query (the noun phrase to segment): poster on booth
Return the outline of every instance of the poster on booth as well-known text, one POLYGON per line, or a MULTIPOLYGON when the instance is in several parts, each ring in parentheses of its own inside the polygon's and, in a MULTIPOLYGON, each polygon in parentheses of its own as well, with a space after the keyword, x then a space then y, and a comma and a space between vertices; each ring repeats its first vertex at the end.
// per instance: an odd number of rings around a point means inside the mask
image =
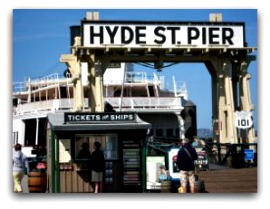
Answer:
POLYGON ((160 166, 165 166, 165 156, 148 156, 146 157, 147 177, 147 189, 150 190, 157 190, 161 188, 161 183, 159 177, 161 175, 160 170, 160 166))
POLYGON ((177 164, 177 154, 179 149, 178 148, 174 148, 170 150, 168 154, 169 162, 169 170, 170 176, 172 180, 176 180, 180 179, 180 175, 179 170, 177 164))

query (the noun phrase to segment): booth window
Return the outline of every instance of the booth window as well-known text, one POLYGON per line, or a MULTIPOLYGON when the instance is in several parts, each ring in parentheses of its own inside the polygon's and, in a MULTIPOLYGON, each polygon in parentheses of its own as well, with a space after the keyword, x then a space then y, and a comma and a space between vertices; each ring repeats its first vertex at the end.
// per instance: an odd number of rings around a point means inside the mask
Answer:
POLYGON ((87 143, 89 146, 90 153, 92 153, 94 150, 93 143, 96 141, 100 142, 102 146, 101 145, 101 149, 104 151, 105 159, 108 160, 117 160, 118 158, 118 151, 119 153, 118 146, 118 142, 117 135, 115 134, 92 134, 90 135, 76 135, 75 153, 75 157, 78 161, 79 158, 78 157, 80 151, 85 143, 87 143))

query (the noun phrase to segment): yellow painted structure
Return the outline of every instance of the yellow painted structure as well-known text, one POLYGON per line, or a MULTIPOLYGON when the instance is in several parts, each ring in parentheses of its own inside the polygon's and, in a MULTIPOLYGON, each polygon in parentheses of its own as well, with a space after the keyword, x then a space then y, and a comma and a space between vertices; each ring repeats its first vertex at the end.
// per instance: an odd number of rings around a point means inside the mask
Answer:
MULTIPOLYGON (((238 109, 251 112, 254 108, 251 99, 249 86, 250 74, 248 74, 248 65, 257 58, 250 54, 257 49, 253 47, 248 47, 230 48, 225 45, 221 45, 205 47, 195 47, 191 45, 183 45, 176 48, 162 48, 157 45, 150 46, 146 45, 138 48, 125 48, 121 46, 105 46, 104 49, 99 49, 82 46, 80 38, 76 37, 75 43, 72 47, 71 54, 66 54, 61 56, 60 61, 66 63, 72 75, 74 82, 75 95, 74 100, 74 111, 82 111, 83 94, 81 80, 81 70, 80 63, 85 62, 88 64, 89 95, 89 111, 94 112, 101 112, 104 110, 103 91, 103 74, 110 62, 154 62, 157 66, 162 67, 162 63, 167 62, 173 62, 204 63, 211 76, 212 90, 212 120, 214 135, 214 139, 221 143, 253 143, 255 138, 254 127, 248 128, 246 139, 239 140, 236 126, 234 125, 235 117, 234 113, 238 109)), ((88 21, 98 21, 99 15, 96 13, 87 15, 88 21)), ((217 19, 220 21, 220 17, 217 19)))

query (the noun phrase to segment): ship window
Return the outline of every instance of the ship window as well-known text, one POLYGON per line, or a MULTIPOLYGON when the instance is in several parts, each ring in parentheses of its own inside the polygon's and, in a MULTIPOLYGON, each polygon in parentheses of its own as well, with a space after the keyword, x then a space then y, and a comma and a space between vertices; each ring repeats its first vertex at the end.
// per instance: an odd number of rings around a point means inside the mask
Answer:
POLYGON ((13 98, 13 107, 17 107, 18 103, 18 99, 17 98, 13 98))
POLYGON ((169 137, 173 137, 174 133, 173 135, 173 129, 166 129, 166 136, 169 137))
POLYGON ((157 136, 163 136, 163 129, 156 129, 155 134, 157 136))
POLYGON ((46 118, 35 118, 33 119, 26 120, 24 121, 25 125, 25 143, 24 141, 25 146, 32 146, 37 145, 46 146, 46 127, 47 125, 46 118), (38 138, 35 137, 39 136, 38 137, 38 138), (39 141, 36 141, 37 140, 39 141))
POLYGON ((60 87, 60 92, 61 98, 68 98, 68 97, 67 94, 68 96, 68 91, 67 87, 60 87))
POLYGON ((32 146, 36 145, 36 131, 37 123, 37 119, 35 118, 36 119, 31 119, 23 121, 25 122, 25 146, 32 146))
POLYGON ((82 146, 89 146, 89 150, 91 154, 94 150, 94 148, 93 143, 96 141, 100 142, 102 146, 101 145, 101 149, 104 151, 105 159, 108 160, 117 160, 118 158, 118 142, 117 135, 115 134, 95 134, 91 135, 76 135, 75 154, 77 160, 80 159, 84 159, 79 156, 79 154, 80 150, 84 147, 82 146))

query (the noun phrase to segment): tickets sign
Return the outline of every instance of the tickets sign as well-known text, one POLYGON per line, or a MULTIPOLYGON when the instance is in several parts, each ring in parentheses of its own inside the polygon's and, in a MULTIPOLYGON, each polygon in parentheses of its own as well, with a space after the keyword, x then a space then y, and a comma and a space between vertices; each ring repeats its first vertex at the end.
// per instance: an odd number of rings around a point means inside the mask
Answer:
POLYGON ((67 112, 69 113, 64 113, 64 117, 65 123, 82 123, 101 122, 131 122, 135 121, 135 113, 122 113, 124 112, 116 113, 72 113, 74 112, 71 113, 67 112))
POLYGON ((83 20, 82 25, 83 30, 82 34, 83 38, 83 46, 88 47, 102 48, 107 46, 128 47, 143 47, 148 46, 166 48, 176 48, 180 46, 205 47, 216 46, 239 47, 243 47, 245 42, 244 37, 244 24, 220 24, 200 23, 181 23, 169 22, 171 23, 141 22, 137 23, 133 22, 109 22, 97 21, 91 22, 83 20))

